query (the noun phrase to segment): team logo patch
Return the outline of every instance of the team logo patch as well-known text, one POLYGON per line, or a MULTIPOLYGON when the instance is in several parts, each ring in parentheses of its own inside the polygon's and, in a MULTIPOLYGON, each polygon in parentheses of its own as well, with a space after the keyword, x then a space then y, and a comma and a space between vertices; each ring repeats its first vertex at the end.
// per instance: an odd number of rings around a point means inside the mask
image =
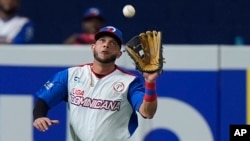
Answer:
POLYGON ((73 82, 80 83, 84 83, 84 81, 79 78, 81 77, 75 76, 73 80, 75 81, 73 82))
POLYGON ((51 89, 54 85, 52 82, 48 81, 44 84, 44 86, 47 90, 51 89))
POLYGON ((117 92, 122 92, 124 90, 125 86, 122 82, 115 82, 113 85, 113 89, 117 92))
POLYGON ((80 78, 81 77, 76 76, 73 78, 75 79, 73 80, 78 82, 80 78))
POLYGON ((107 26, 107 31, 111 32, 115 32, 116 30, 116 28, 112 26, 107 26))

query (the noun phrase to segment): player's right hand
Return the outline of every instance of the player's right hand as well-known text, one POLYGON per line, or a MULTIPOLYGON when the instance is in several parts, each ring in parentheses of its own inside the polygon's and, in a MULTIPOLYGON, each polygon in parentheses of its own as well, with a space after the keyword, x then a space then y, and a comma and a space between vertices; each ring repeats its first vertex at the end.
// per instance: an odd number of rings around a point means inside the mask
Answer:
POLYGON ((54 124, 58 124, 59 122, 59 120, 50 120, 49 118, 45 117, 40 117, 42 118, 38 118, 34 120, 33 125, 34 127, 40 131, 46 132, 44 131, 48 130, 48 127, 54 124))

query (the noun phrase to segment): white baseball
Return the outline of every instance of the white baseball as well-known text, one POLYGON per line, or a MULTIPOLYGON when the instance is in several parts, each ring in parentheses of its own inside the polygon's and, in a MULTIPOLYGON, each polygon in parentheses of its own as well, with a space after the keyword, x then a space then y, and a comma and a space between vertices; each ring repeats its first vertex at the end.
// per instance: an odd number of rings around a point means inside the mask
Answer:
POLYGON ((132 5, 128 4, 129 5, 125 5, 123 8, 123 15, 128 18, 132 18, 135 14, 135 9, 132 5))

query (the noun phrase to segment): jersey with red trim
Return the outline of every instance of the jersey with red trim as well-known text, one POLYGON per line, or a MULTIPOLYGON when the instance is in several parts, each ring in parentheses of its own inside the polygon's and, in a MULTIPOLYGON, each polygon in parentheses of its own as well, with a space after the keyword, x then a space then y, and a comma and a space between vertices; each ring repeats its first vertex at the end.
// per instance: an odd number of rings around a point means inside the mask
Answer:
POLYGON ((139 111, 139 108, 142 102, 145 89, 140 79, 133 75, 127 73, 117 67, 114 71, 107 75, 99 78, 91 71, 91 64, 77 67, 73 67, 58 73, 47 82, 37 93, 38 97, 42 99, 51 107, 55 106, 67 96, 68 98, 70 120, 69 118, 71 133, 74 141, 124 141, 129 139, 129 138, 134 132, 138 125, 136 111, 139 111))

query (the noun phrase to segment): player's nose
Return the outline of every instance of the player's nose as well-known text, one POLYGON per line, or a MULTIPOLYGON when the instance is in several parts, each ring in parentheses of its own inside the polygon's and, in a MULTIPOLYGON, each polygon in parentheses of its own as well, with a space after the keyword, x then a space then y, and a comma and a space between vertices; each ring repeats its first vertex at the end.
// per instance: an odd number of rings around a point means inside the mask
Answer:
POLYGON ((104 47, 102 48, 109 48, 109 46, 108 42, 104 42, 102 46, 104 47))

